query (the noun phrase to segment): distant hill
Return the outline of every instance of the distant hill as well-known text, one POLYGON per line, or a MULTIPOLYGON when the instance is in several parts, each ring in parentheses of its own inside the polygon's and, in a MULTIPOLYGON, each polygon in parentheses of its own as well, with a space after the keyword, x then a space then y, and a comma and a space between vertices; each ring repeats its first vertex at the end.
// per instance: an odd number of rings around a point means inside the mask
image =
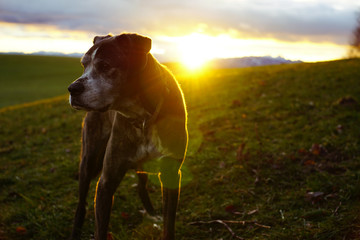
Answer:
POLYGON ((0 54, 7 55, 27 55, 44 56, 51 56, 68 57, 81 58, 83 55, 83 53, 70 53, 68 54, 59 52, 45 51, 37 51, 39 52, 35 52, 28 54, 26 54, 22 52, 4 52, 0 53, 0 54))
POLYGON ((296 63, 300 63, 303 61, 294 61, 288 60, 282 57, 276 57, 276 58, 268 56, 264 56, 262 57, 251 57, 233 58, 215 59, 209 62, 208 65, 213 68, 234 68, 251 67, 255 66, 274 65, 285 64, 296 63))
MULTIPOLYGON (((273 65, 288 64, 295 63, 299 63, 303 62, 299 60, 298 61, 294 61, 286 59, 280 56, 275 58, 270 56, 257 56, 259 57, 252 56, 247 57, 237 58, 224 58, 214 59, 210 61, 207 65, 212 68, 222 69, 223 68, 238 68, 258 66, 273 65)), ((30 54, 25 54, 20 52, 16 52, 0 53, 0 54, 11 55, 26 55, 47 56, 53 56, 68 57, 81 58, 84 53, 71 53, 67 54, 59 52, 38 51, 30 54)), ((154 56, 162 63, 166 63, 169 61, 164 60, 163 56, 155 54, 154 56)))
POLYGON ((59 52, 50 52, 44 51, 41 51, 37 52, 31 53, 31 55, 36 55, 53 56, 64 56, 71 57, 80 58, 82 57, 84 53, 71 53, 67 54, 59 52))

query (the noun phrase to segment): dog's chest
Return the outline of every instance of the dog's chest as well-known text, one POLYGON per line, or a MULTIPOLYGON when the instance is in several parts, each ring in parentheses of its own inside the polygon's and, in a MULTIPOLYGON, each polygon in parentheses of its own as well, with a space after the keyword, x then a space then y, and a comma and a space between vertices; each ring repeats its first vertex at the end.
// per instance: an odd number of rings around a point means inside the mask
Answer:
POLYGON ((159 136, 158 131, 156 126, 152 126, 145 130, 144 129, 136 128, 136 134, 139 140, 137 145, 135 154, 130 160, 131 162, 136 163, 142 163, 147 161, 148 160, 158 160, 170 154, 168 150, 167 149, 163 147, 162 141, 159 136))

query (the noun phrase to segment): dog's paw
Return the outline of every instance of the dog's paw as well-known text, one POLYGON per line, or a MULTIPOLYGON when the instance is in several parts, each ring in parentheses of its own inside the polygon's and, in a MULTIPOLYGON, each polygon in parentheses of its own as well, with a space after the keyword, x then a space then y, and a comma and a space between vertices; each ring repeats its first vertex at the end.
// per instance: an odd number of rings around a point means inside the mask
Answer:
POLYGON ((162 223, 163 221, 163 217, 159 215, 151 216, 152 215, 147 215, 146 218, 155 223, 162 223))
POLYGON ((155 223, 162 223, 163 221, 163 217, 160 215, 156 215, 158 214, 151 215, 145 210, 139 210, 139 212, 143 215, 144 219, 145 220, 155 223))

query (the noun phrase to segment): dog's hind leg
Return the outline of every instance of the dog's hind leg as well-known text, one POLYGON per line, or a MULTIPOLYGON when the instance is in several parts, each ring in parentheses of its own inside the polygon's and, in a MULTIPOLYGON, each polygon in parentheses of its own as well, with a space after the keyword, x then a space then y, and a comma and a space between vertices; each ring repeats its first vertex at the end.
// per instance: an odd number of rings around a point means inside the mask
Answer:
POLYGON ((82 144, 81 161, 79 171, 79 200, 76 212, 72 234, 70 239, 80 239, 82 225, 83 225, 86 212, 86 200, 91 180, 95 178, 101 171, 107 142, 109 138, 111 127, 108 121, 108 117, 105 113, 89 112, 85 118, 82 135, 82 144))
POLYGON ((171 189, 164 187, 163 190, 163 197, 164 211, 163 215, 164 221, 164 233, 163 239, 166 240, 174 240, 175 238, 175 221, 178 202, 179 195, 180 193, 180 189, 171 189))
POLYGON ((138 190, 139 195, 142 202, 146 211, 151 215, 155 215, 155 211, 152 204, 148 194, 148 192, 146 188, 148 177, 146 173, 137 173, 139 179, 138 190))
POLYGON ((176 159, 167 158, 167 163, 163 164, 161 172, 160 179, 162 185, 163 201, 163 213, 164 225, 163 240, 175 240, 175 221, 178 201, 180 194, 181 175, 181 171, 179 170, 181 162, 174 160, 176 159))

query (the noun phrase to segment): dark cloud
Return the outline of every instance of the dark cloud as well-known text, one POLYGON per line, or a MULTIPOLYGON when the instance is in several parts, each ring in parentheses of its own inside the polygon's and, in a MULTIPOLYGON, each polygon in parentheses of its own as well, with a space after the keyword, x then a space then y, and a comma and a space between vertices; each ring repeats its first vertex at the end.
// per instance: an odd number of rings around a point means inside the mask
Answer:
POLYGON ((244 21, 251 26, 254 31, 254 34, 264 34, 264 35, 286 40, 297 41, 301 40, 322 41, 329 41, 337 43, 344 44, 344 39, 346 39, 352 29, 355 17, 353 9, 340 11, 337 11, 328 6, 322 5, 318 5, 312 7, 288 10, 280 10, 277 12, 263 13, 256 10, 245 12, 242 19, 236 18, 242 21, 244 21))
POLYGON ((90 31, 99 34, 105 34, 109 32, 135 31, 173 35, 189 33, 197 30, 200 23, 208 26, 206 30, 215 34, 231 30, 237 30, 240 37, 246 38, 255 37, 271 37, 291 41, 327 41, 346 45, 348 38, 355 23, 356 4, 349 4, 349 1, 341 1, 340 8, 335 5, 335 1, 319 1, 319 3, 284 0, 273 1, 257 0, 242 1, 226 0, 219 1, 213 0, 184 0, 180 1, 158 0, 104 0, 100 1, 92 0, 64 0, 60 1, 38 0, 27 1, 21 0, 0 0, 0 21, 30 24, 34 23, 55 25, 60 28, 90 31), (341 3, 345 3, 342 8, 341 3))

